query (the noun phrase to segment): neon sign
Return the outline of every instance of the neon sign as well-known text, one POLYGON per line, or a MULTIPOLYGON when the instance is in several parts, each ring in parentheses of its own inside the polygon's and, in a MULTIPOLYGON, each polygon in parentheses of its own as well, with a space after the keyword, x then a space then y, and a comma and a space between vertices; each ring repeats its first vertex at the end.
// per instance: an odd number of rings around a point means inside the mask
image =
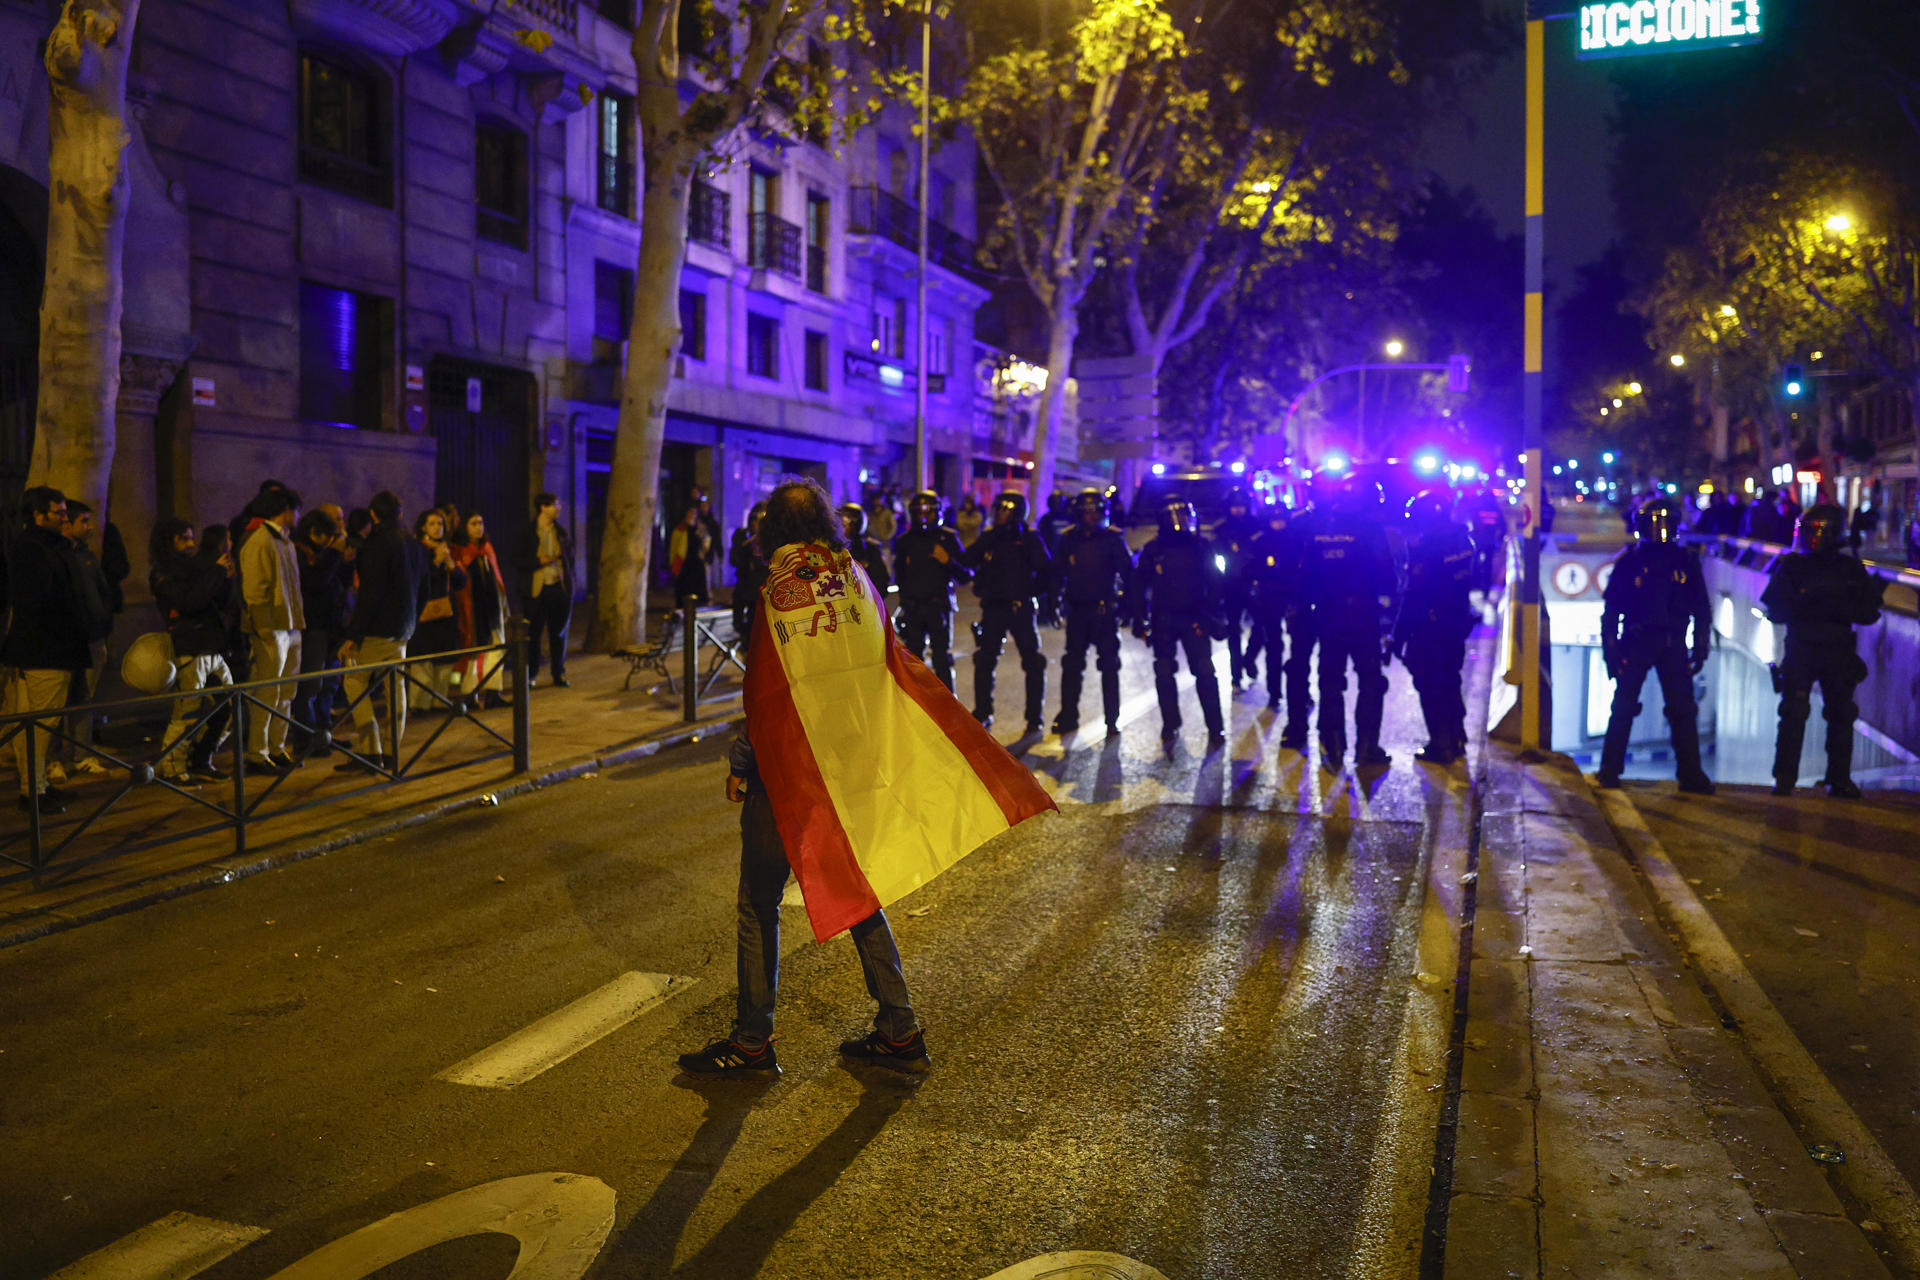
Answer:
POLYGON ((1581 4, 1579 11, 1580 28, 1579 57, 1583 59, 1651 54, 1678 50, 1732 46, 1757 42, 1762 36, 1762 0, 1613 0, 1609 2, 1581 4))

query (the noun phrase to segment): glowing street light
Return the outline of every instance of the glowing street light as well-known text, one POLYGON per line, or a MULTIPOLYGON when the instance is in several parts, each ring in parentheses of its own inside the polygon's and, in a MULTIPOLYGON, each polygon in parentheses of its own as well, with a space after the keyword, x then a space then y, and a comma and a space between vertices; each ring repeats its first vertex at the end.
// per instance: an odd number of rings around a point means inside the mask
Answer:
POLYGON ((1622 399, 1615 397, 1612 402, 1612 408, 1623 408, 1624 403, 1622 399))
POLYGON ((1611 411, 1608 407, 1602 406, 1600 409, 1600 415, 1604 417, 1608 416, 1611 411))
POLYGON ((1384 346, 1384 352, 1388 357, 1397 359, 1405 353, 1405 344, 1398 338, 1388 339, 1384 346))
POLYGON ((1643 384, 1637 381, 1634 381, 1629 384, 1628 389, 1629 394, 1637 396, 1643 393, 1643 384))
POLYGON ((1602 454, 1602 463, 1610 466, 1614 464, 1616 457, 1615 453, 1611 451, 1607 451, 1602 454))
POLYGON ((1719 308, 1719 313, 1721 317, 1730 319, 1737 318, 1737 310, 1732 304, 1724 304, 1719 308))
POLYGON ((1684 367, 1686 363, 1686 357, 1680 353, 1674 353, 1669 358, 1669 362, 1673 367, 1678 368, 1684 367))
POLYGON ((1852 220, 1846 213, 1837 213, 1828 217, 1825 221, 1826 230, 1836 233, 1844 233, 1852 229, 1852 220))

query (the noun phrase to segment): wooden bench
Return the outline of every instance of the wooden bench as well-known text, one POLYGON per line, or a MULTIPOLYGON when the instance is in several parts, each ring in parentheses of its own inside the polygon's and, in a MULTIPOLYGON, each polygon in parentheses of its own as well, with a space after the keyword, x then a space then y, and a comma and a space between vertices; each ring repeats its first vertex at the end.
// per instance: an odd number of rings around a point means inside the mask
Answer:
POLYGON ((622 691, 630 690, 633 679, 643 671, 652 670, 665 679, 670 692, 677 692, 677 686, 668 659, 677 647, 675 643, 680 633, 681 614, 677 610, 665 615, 657 631, 642 645, 617 648, 611 651, 610 657, 626 661, 629 665, 622 691))
MULTIPOLYGON (((655 672, 664 679, 671 693, 679 693, 671 659, 682 652, 684 639, 684 611, 674 610, 664 616, 656 632, 644 645, 614 649, 609 656, 628 662, 629 668, 622 690, 630 690, 633 679, 645 670, 655 672)), ((738 637, 733 634, 731 610, 715 608, 695 611, 697 642, 712 649, 699 691, 703 695, 717 680, 727 664, 731 663, 744 673, 745 668, 738 637)))

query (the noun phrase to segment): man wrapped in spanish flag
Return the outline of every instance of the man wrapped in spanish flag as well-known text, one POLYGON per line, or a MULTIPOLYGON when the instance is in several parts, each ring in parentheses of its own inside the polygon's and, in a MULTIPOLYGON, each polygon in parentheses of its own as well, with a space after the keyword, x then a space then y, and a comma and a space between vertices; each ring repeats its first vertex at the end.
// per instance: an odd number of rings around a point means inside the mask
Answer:
POLYGON ((883 599, 848 551, 842 526, 826 493, 812 481, 788 481, 773 490, 757 539, 770 568, 751 630, 745 693, 746 730, 735 740, 726 787, 729 800, 743 804, 739 895, 737 1016, 729 1036, 677 1060, 694 1077, 772 1077, 779 1073, 772 1026, 778 977, 780 903, 790 871, 798 877, 817 940, 850 931, 877 1011, 872 1034, 840 1044, 844 1057, 908 1072, 926 1072, 931 1060, 905 984, 898 950, 883 910, 991 838, 1054 805, 1027 770, 1010 756, 892 632, 883 599))

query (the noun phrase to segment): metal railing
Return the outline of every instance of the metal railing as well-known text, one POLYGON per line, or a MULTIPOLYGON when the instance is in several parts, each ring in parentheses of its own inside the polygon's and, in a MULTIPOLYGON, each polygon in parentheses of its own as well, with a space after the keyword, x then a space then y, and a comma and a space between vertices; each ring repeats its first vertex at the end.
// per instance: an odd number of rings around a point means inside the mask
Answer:
POLYGON ((691 185, 688 220, 688 235, 693 241, 729 251, 731 247, 730 228, 730 195, 705 182, 695 180, 691 185))
POLYGON ((749 220, 749 266, 771 270, 797 280, 803 277, 801 228, 769 212, 752 214, 749 220))
MULTIPOLYGON (((904 248, 917 252, 919 241, 919 209, 917 205, 875 186, 855 186, 850 191, 848 229, 850 233, 879 235, 904 248)), ((975 243, 935 219, 928 219, 928 254, 931 261, 952 271, 977 270, 975 243)))
POLYGON ((312 736, 311 744, 330 746, 383 784, 432 775, 510 756, 515 774, 530 770, 529 702, 524 695, 512 698, 510 737, 476 717, 476 700, 445 695, 414 672, 419 665, 479 661, 478 691, 505 667, 520 690, 526 666, 526 623, 514 617, 505 644, 324 670, 282 680, 253 681, 85 706, 87 715, 150 721, 164 713, 171 729, 178 703, 195 704, 184 727, 135 758, 91 743, 67 728, 67 717, 83 708, 65 707, 0 715, 0 750, 13 755, 23 734, 26 778, 40 777, 40 754, 59 741, 103 767, 116 783, 87 813, 51 824, 36 794, 25 807, 26 830, 0 835, 0 860, 36 874, 73 851, 80 838, 135 793, 176 797, 186 811, 212 819, 184 830, 151 835, 152 823, 77 862, 147 849, 231 828, 235 855, 246 852, 249 825, 331 803, 367 790, 359 785, 273 807, 265 807, 291 774, 250 770, 247 750, 255 717, 264 715, 312 736), (230 734, 231 774, 219 783, 232 789, 225 803, 159 774, 156 764, 205 732, 219 732, 223 723, 230 734), (299 722, 277 704, 280 690, 340 679, 366 680, 365 688, 320 729, 299 722), (422 759, 458 720, 467 722, 498 747, 482 754, 421 769, 422 759), (410 689, 425 695, 424 710, 448 714, 409 751, 403 751, 402 727, 408 716, 410 689), (363 704, 392 753, 364 753, 333 735, 344 719, 365 728, 363 704))

